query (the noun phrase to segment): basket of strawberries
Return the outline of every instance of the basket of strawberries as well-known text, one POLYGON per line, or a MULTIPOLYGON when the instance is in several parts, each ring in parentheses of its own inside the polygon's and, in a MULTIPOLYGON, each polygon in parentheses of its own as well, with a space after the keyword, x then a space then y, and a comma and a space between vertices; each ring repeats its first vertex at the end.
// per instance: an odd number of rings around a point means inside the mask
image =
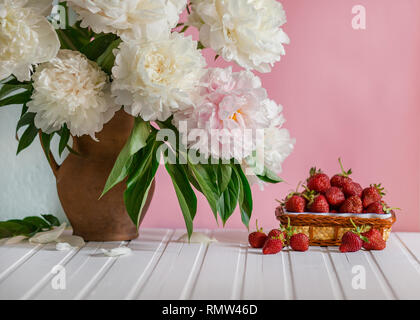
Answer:
POLYGON ((350 178, 352 170, 345 171, 340 158, 339 160, 342 173, 334 175, 331 179, 324 173, 316 168, 311 168, 309 177, 306 184, 302 186, 303 190, 299 192, 300 184, 296 191, 289 193, 276 210, 276 217, 283 226, 289 224, 300 233, 306 234, 309 239, 309 244, 313 246, 336 246, 340 245, 344 234, 358 226, 368 226, 378 231, 386 242, 389 237, 392 225, 396 222, 395 210, 399 208, 390 208, 383 199, 385 192, 381 184, 373 184, 365 188, 350 178))

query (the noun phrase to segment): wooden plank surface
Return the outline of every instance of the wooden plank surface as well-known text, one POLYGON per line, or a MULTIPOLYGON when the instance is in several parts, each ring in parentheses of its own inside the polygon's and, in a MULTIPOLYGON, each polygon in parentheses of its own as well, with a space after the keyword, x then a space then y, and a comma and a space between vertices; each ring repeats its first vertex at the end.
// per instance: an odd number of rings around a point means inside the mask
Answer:
POLYGON ((393 233, 385 251, 340 253, 336 247, 323 248, 313 247, 306 253, 283 250, 280 254, 263 256, 260 249, 249 248, 247 241, 247 232, 243 230, 200 230, 219 241, 206 244, 186 243, 178 240, 185 231, 166 229, 143 229, 139 238, 129 242, 89 242, 82 248, 76 248, 69 251, 57 251, 54 244, 42 245, 33 245, 26 243, 0 246, 0 299, 209 299, 229 300, 234 299, 420 299, 420 233, 393 233), (127 246, 133 250, 128 256, 108 257, 102 254, 101 248, 112 249, 121 246, 127 246), (65 290, 53 286, 57 265, 65 272, 65 290))

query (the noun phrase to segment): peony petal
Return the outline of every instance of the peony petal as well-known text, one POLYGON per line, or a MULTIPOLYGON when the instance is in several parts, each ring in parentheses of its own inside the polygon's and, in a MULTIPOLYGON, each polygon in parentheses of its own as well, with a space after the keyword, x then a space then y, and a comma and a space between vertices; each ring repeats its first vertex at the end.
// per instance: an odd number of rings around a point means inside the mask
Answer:
POLYGON ((29 239, 30 244, 31 243, 38 244, 45 244, 49 243, 54 242, 59 238, 64 231, 66 227, 66 223, 64 222, 60 227, 56 227, 52 230, 43 232, 39 232, 29 239))
POLYGON ((101 252, 106 256, 110 257, 114 257, 126 255, 130 254, 132 251, 130 248, 126 247, 117 247, 119 248, 114 248, 109 250, 107 249, 101 249, 101 252))
POLYGON ((68 243, 66 242, 60 242, 56 244, 56 250, 59 251, 68 251, 74 248, 68 243))
POLYGON ((27 236, 16 236, 14 237, 9 238, 5 239, 2 239, 5 241, 0 244, 6 245, 10 245, 17 244, 28 238, 27 236))
POLYGON ((217 242, 217 240, 215 238, 211 238, 206 235, 206 234, 198 232, 193 232, 190 239, 188 239, 188 235, 187 233, 181 236, 177 241, 182 242, 195 243, 199 243, 208 244, 213 242, 217 242))
POLYGON ((34 11, 46 17, 50 15, 52 10, 52 5, 53 1, 51 0, 27 0, 25 7, 29 7, 33 9, 34 9, 34 11))
POLYGON ((85 244, 85 242, 83 238, 78 236, 70 235, 61 235, 56 241, 59 243, 67 243, 73 247, 83 247, 85 244))

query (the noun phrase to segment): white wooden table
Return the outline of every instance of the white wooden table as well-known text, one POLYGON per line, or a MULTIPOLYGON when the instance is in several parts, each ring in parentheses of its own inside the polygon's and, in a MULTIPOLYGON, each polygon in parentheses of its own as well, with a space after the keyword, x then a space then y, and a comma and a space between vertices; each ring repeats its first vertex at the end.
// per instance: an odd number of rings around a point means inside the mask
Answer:
POLYGON ((385 251, 377 252, 362 251, 355 253, 341 254, 336 247, 326 248, 313 247, 306 253, 284 251, 277 255, 263 256, 259 250, 249 248, 247 242, 247 232, 236 230, 204 231, 217 239, 218 243, 204 244, 188 244, 176 241, 184 231, 163 229, 141 229, 141 237, 130 242, 114 243, 88 242, 85 247, 68 251, 56 251, 53 244, 35 246, 25 243, 0 247, 0 299, 223 299, 420 299, 420 233, 393 233, 385 251), (100 248, 112 248, 125 244, 133 250, 130 255, 113 258, 107 257, 100 253, 100 248), (56 265, 63 266, 66 290, 53 289, 53 281, 56 276, 52 271, 56 265), (365 274, 366 288, 358 288, 364 283, 359 281, 365 274))

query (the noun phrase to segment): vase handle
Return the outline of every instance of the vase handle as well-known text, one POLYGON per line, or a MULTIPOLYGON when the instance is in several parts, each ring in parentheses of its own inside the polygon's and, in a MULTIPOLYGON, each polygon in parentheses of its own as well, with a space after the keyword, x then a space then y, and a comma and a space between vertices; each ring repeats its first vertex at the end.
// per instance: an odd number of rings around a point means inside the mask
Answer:
MULTIPOLYGON (((51 151, 49 151, 49 161, 48 161, 51 168, 55 177, 57 178, 60 167, 60 166, 56 161, 51 151)), ((46 152, 46 151, 42 141, 42 133, 43 132, 39 131, 39 137, 42 148, 44 151, 45 154, 46 152)))

